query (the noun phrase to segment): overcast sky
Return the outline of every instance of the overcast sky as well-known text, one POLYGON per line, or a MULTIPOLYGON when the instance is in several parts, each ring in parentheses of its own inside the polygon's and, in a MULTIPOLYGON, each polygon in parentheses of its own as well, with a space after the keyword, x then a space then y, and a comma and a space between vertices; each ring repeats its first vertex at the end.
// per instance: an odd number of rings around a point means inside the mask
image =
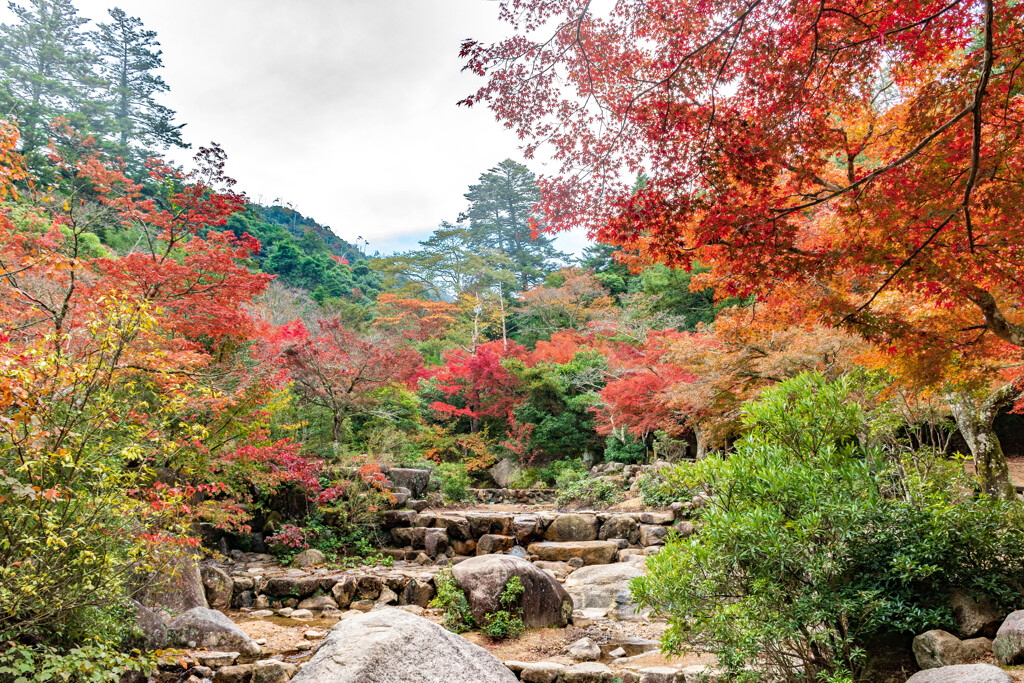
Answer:
MULTIPOLYGON (((508 157, 523 161, 515 135, 501 127, 488 109, 456 107, 454 103, 477 89, 480 79, 460 72, 459 47, 464 38, 495 40, 508 28, 497 21, 498 3, 488 0, 177 0, 120 0, 116 4, 157 32, 164 54, 163 76, 172 90, 160 100, 175 110, 193 147, 216 140, 229 154, 228 171, 251 198, 270 203, 279 198, 354 243, 360 234, 369 241, 369 251, 411 248, 443 220, 454 220, 465 207, 464 191, 485 170, 508 157)), ((105 21, 110 1, 75 0, 82 16, 105 21)), ((578 252, 583 241, 573 235, 559 238, 561 248, 578 252)), ((536 163, 529 164, 537 174, 544 170, 536 163)))

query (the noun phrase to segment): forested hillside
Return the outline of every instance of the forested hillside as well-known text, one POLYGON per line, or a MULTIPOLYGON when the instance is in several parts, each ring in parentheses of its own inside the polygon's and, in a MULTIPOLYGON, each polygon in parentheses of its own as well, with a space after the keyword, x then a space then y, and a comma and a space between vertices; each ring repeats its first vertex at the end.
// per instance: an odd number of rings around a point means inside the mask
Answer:
MULTIPOLYGON (((509 37, 492 45, 467 40, 460 55, 481 88, 461 104, 488 107, 524 141, 526 162, 499 158, 462 192, 462 208, 407 252, 364 254, 372 226, 324 225, 279 200, 267 207, 251 200, 231 178, 230 150, 209 142, 185 168, 168 161, 169 149, 186 147, 187 122, 168 106, 158 35, 117 7, 101 21, 85 21, 71 0, 26 0, 0 28, 0 681, 321 681, 329 650, 371 631, 353 624, 426 617, 494 646, 532 627, 584 629, 587 639, 528 651, 568 659, 536 678, 474 649, 451 666, 486 656, 497 681, 694 681, 681 670, 640 673, 637 634, 659 638, 661 665, 688 651, 719 680, 804 682, 903 681, 919 667, 1024 663, 1024 545, 1021 466, 1013 458, 1024 401, 1024 233, 1019 228, 1021 6, 965 3, 902 6, 621 1, 606 17, 577 1, 510 0, 499 3, 509 37), (554 235, 576 227, 593 238, 582 254, 561 252, 554 235), (543 146, 554 159, 539 178, 532 157, 543 146)), ((409 680, 359 673, 341 680, 409 680)))

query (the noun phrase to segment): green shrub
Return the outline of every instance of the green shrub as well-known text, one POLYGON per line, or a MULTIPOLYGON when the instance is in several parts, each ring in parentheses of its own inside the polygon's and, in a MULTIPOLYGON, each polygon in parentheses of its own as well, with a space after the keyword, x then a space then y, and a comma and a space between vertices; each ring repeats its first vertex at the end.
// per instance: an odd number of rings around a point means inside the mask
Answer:
POLYGON ((804 374, 773 388, 745 408, 743 422, 746 433, 728 459, 709 458, 690 467, 687 482, 712 496, 703 510, 700 537, 671 538, 661 553, 648 558, 648 574, 631 582, 635 600, 669 619, 662 647, 675 654, 695 642, 713 651, 735 681, 752 681, 775 677, 790 681, 864 680, 868 644, 900 634, 911 635, 935 628, 952 629, 948 594, 954 588, 985 594, 1010 610, 1024 574, 1024 518, 1020 505, 974 495, 960 463, 945 461, 922 452, 904 454, 872 438, 870 416, 849 398, 861 383, 846 377, 831 383, 814 374, 804 374))
POLYGON ((647 452, 646 445, 627 432, 621 440, 614 436, 609 436, 606 441, 604 456, 606 462, 620 462, 626 464, 633 464, 645 462, 647 452))
POLYGON ((646 472, 637 478, 636 487, 643 504, 649 507, 666 507, 676 502, 689 502, 693 497, 695 491, 679 481, 689 475, 690 464, 682 464, 669 469, 663 469, 646 472))
POLYGON ((539 481, 549 486, 557 486, 560 477, 580 478, 586 474, 586 469, 580 458, 554 460, 545 466, 537 467, 528 467, 512 486, 514 488, 529 488, 539 481))
POLYGON ((455 633, 461 633, 472 629, 475 623, 465 594, 462 588, 454 578, 450 569, 443 569, 435 575, 436 596, 429 604, 433 607, 441 609, 445 612, 443 624, 445 628, 455 633))
POLYGON ((593 506, 610 505, 623 500, 623 494, 621 489, 606 478, 580 478, 559 491, 556 498, 556 504, 561 507, 574 503, 586 506, 593 506))
POLYGON ((464 465, 457 463, 442 463, 434 468, 432 478, 436 480, 438 489, 447 502, 457 503, 469 500, 470 494, 471 480, 464 465))
POLYGON ((522 609, 517 606, 520 598, 524 592, 524 588, 518 576, 513 576, 507 582, 499 598, 502 608, 495 613, 489 613, 485 615, 487 623, 482 630, 484 634, 493 640, 498 641, 517 637, 526 629, 521 617, 522 609))

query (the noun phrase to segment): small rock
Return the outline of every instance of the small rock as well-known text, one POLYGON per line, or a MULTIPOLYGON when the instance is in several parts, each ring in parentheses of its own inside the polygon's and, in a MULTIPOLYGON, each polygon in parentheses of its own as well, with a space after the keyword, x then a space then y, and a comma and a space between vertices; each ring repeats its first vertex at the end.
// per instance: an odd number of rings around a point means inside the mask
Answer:
POLYGON ((383 587, 376 603, 379 605, 396 605, 399 599, 397 594, 388 587, 383 587))
POLYGON ((292 664, 273 659, 257 661, 252 673, 252 683, 287 683, 295 675, 297 668, 292 664))
POLYGON ((274 611, 267 609, 259 609, 249 613, 249 616, 253 618, 266 618, 274 616, 274 611))
POLYGON ((238 652, 203 651, 194 653, 193 657, 204 666, 216 669, 227 666, 233 666, 241 654, 238 652))
POLYGON ((321 595, 302 600, 298 605, 298 611, 308 610, 338 609, 338 605, 332 597, 325 595, 321 595))
POLYGON ((367 600, 361 600, 353 601, 350 606, 350 611, 354 610, 358 610, 360 612, 369 612, 373 608, 375 604, 373 600, 365 599, 367 600))
POLYGON ((908 678, 907 683, 1012 683, 1013 679, 1005 672, 994 666, 987 664, 969 664, 949 666, 921 671, 908 678))
POLYGON ((520 661, 516 660, 509 660, 503 662, 504 666, 517 675, 517 676, 521 674, 522 670, 528 666, 529 662, 520 661))
POLYGON ((610 669, 605 665, 594 662, 587 662, 573 665, 565 669, 562 673, 559 683, 607 683, 613 680, 613 675, 610 669))
POLYGON ((608 653, 610 657, 615 658, 619 658, 626 657, 626 650, 620 647, 613 650, 608 653))
POLYGON ((216 670, 213 676, 213 683, 250 683, 255 664, 245 664, 225 667, 216 670))
POLYGON ((278 615, 286 618, 291 616, 294 611, 294 608, 288 607, 284 607, 277 610, 278 615))
POLYGON ((520 674, 520 679, 525 683, 555 683, 566 668, 564 665, 552 662, 538 662, 530 664, 523 668, 520 674))
POLYGON ((699 664, 683 668, 681 672, 685 683, 717 683, 721 678, 720 672, 715 669, 699 664))
POLYGON ((295 556, 292 562, 293 566, 302 568, 319 565, 323 564, 326 560, 324 553, 316 549, 308 549, 295 556))
POLYGON ((600 659, 601 653, 600 648, 591 638, 583 637, 568 647, 568 655, 577 661, 592 662, 600 659))
POLYGON ((308 609, 297 609, 292 611, 289 618, 296 620, 309 620, 314 618, 312 611, 308 609))
POLYGON ((648 667, 640 670, 639 674, 639 679, 640 683, 685 683, 685 679, 684 675, 679 669, 672 667, 648 667))
POLYGON ((312 650, 313 644, 308 641, 299 641, 293 646, 295 650, 300 652, 312 650))
POLYGON ((641 545, 646 546, 651 546, 663 544, 668 534, 668 528, 660 525, 641 524, 639 528, 639 540, 641 545))
POLYGON ((963 663, 961 656, 961 641, 954 635, 942 630, 937 629, 928 631, 917 636, 913 639, 912 648, 916 661, 921 669, 930 669, 963 663))

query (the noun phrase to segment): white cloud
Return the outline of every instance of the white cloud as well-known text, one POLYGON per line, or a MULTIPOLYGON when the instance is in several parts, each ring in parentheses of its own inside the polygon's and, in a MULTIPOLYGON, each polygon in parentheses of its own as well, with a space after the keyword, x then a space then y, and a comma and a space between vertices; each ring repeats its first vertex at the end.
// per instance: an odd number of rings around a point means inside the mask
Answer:
MULTIPOLYGON (((507 157, 521 160, 515 135, 501 126, 488 109, 456 107, 456 101, 477 90, 479 79, 462 71, 458 53, 462 39, 496 40, 508 28, 497 21, 498 3, 485 0, 179 0, 172 2, 121 0, 116 4, 157 32, 164 51, 164 77, 172 89, 162 100, 186 123, 185 138, 196 146, 218 141, 229 154, 228 171, 251 197, 270 202, 279 197, 351 241, 359 234, 368 238, 370 250, 410 241, 411 232, 421 238, 442 220, 454 220, 465 207, 464 191, 486 169, 507 157)), ((104 21, 108 1, 76 0, 82 16, 104 21)), ((583 240, 573 235, 559 240, 562 249, 576 248, 583 240)), ((190 154, 175 153, 174 158, 184 161, 190 154)))

